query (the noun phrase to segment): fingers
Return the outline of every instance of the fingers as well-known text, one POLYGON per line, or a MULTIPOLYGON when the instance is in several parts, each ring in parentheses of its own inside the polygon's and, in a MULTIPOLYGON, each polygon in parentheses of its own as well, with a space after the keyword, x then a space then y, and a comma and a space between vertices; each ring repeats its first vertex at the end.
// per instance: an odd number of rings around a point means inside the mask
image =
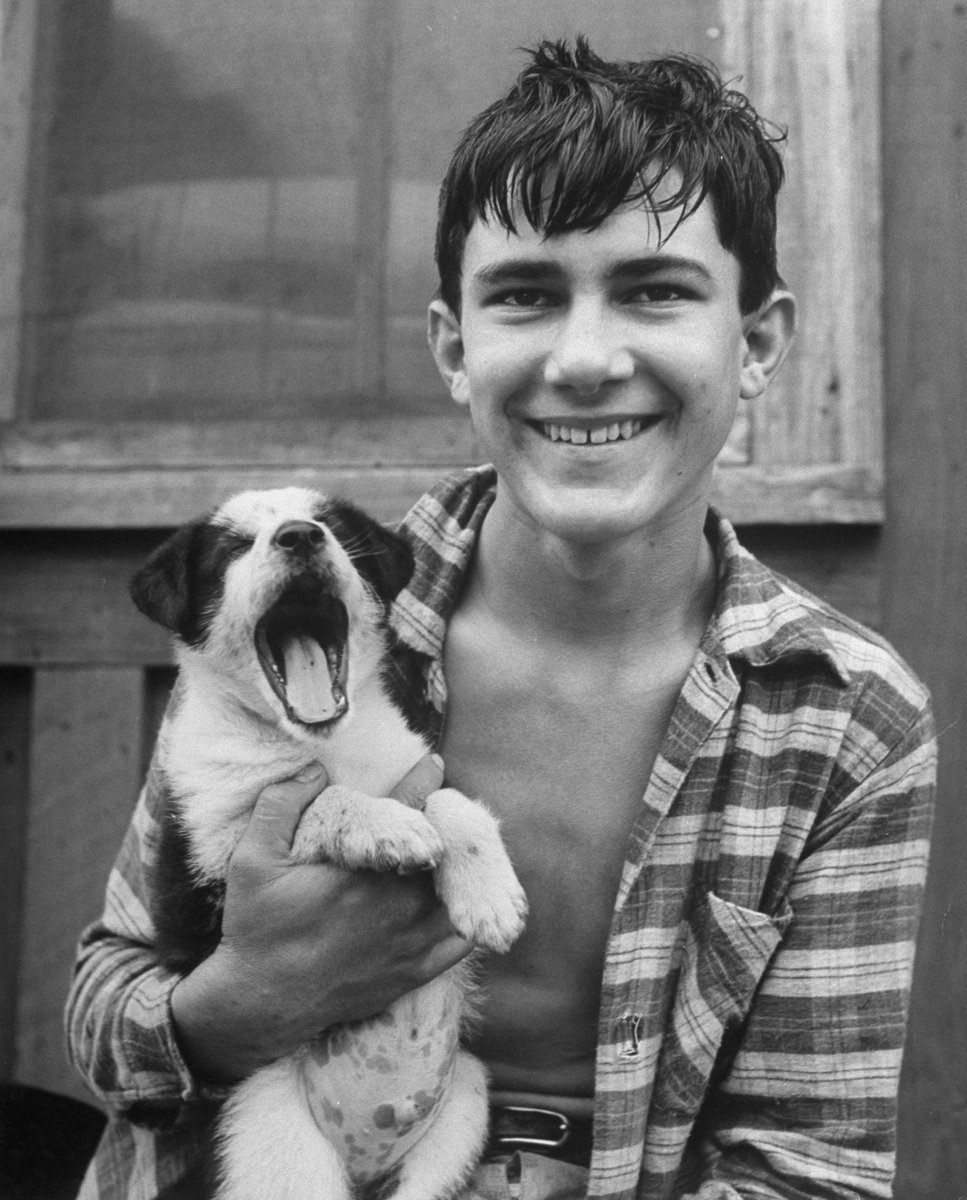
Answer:
POLYGON ((268 858, 283 859, 288 858, 299 822, 305 810, 327 785, 327 775, 321 764, 312 763, 292 778, 268 786, 259 796, 238 848, 255 851, 268 858))
POLYGON ((442 786, 444 774, 442 757, 435 754, 429 754, 422 757, 410 771, 390 793, 391 797, 408 806, 422 811, 427 797, 442 786))
POLYGON ((468 955, 474 947, 472 943, 455 933, 451 934, 435 944, 428 952, 424 960, 424 966, 427 981, 442 973, 458 963, 468 955))

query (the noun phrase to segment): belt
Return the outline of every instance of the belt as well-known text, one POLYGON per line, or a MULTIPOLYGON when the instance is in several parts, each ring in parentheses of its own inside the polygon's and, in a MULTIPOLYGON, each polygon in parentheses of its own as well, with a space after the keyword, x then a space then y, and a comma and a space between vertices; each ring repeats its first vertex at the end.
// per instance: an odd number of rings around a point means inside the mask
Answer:
POLYGON ((500 1160, 517 1151, 530 1152, 585 1167, 590 1165, 592 1145, 592 1118, 568 1116, 553 1110, 520 1106, 491 1106, 488 1139, 484 1155, 486 1161, 500 1160))

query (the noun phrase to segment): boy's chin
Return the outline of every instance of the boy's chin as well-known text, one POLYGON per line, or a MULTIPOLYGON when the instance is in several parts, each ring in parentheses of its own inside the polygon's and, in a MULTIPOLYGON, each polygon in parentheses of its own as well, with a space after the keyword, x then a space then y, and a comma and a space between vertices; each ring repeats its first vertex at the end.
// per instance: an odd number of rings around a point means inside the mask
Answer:
POLYGON ((596 545, 625 538, 646 528, 657 515, 648 504, 629 504, 626 493, 614 495, 602 490, 568 489, 555 490, 528 498, 524 505, 527 523, 538 532, 575 544, 596 545))

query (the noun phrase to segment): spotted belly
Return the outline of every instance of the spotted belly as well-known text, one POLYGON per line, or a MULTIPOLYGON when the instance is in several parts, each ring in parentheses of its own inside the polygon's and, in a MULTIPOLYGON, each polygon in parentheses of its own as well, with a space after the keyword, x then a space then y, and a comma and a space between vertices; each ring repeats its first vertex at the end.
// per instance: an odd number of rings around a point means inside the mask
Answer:
POLYGON ((322 1133, 340 1154, 353 1182, 373 1179, 387 1172, 422 1136, 432 1122, 451 1081, 459 1048, 459 1023, 462 989, 450 972, 396 1002, 388 1011, 366 1021, 338 1027, 310 1047, 300 1065, 307 1102, 322 1133))

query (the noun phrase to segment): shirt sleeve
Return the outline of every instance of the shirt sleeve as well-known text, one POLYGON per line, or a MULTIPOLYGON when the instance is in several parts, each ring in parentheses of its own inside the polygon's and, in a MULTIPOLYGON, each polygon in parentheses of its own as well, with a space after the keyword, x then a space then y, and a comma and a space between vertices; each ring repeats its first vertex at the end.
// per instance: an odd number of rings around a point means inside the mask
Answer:
POLYGON ((94 1094, 115 1112, 137 1123, 162 1127, 177 1122, 190 1101, 215 1097, 195 1081, 178 1048, 170 1004, 171 993, 180 976, 162 967, 155 946, 155 930, 150 916, 148 882, 157 859, 160 837, 159 814, 165 786, 156 764, 152 764, 123 843, 109 877, 103 915, 82 933, 65 1015, 68 1058, 94 1094))
POLYGON ((731 1065, 706 1102, 700 1122, 701 1154, 707 1165, 702 1182, 685 1200, 890 1200, 895 1163, 897 1095, 915 946, 926 867, 935 777, 935 747, 930 711, 925 707, 893 746, 885 746, 868 734, 849 765, 854 780, 858 763, 867 766, 838 802, 824 809, 795 872, 789 896, 793 919, 764 977, 731 1065))

